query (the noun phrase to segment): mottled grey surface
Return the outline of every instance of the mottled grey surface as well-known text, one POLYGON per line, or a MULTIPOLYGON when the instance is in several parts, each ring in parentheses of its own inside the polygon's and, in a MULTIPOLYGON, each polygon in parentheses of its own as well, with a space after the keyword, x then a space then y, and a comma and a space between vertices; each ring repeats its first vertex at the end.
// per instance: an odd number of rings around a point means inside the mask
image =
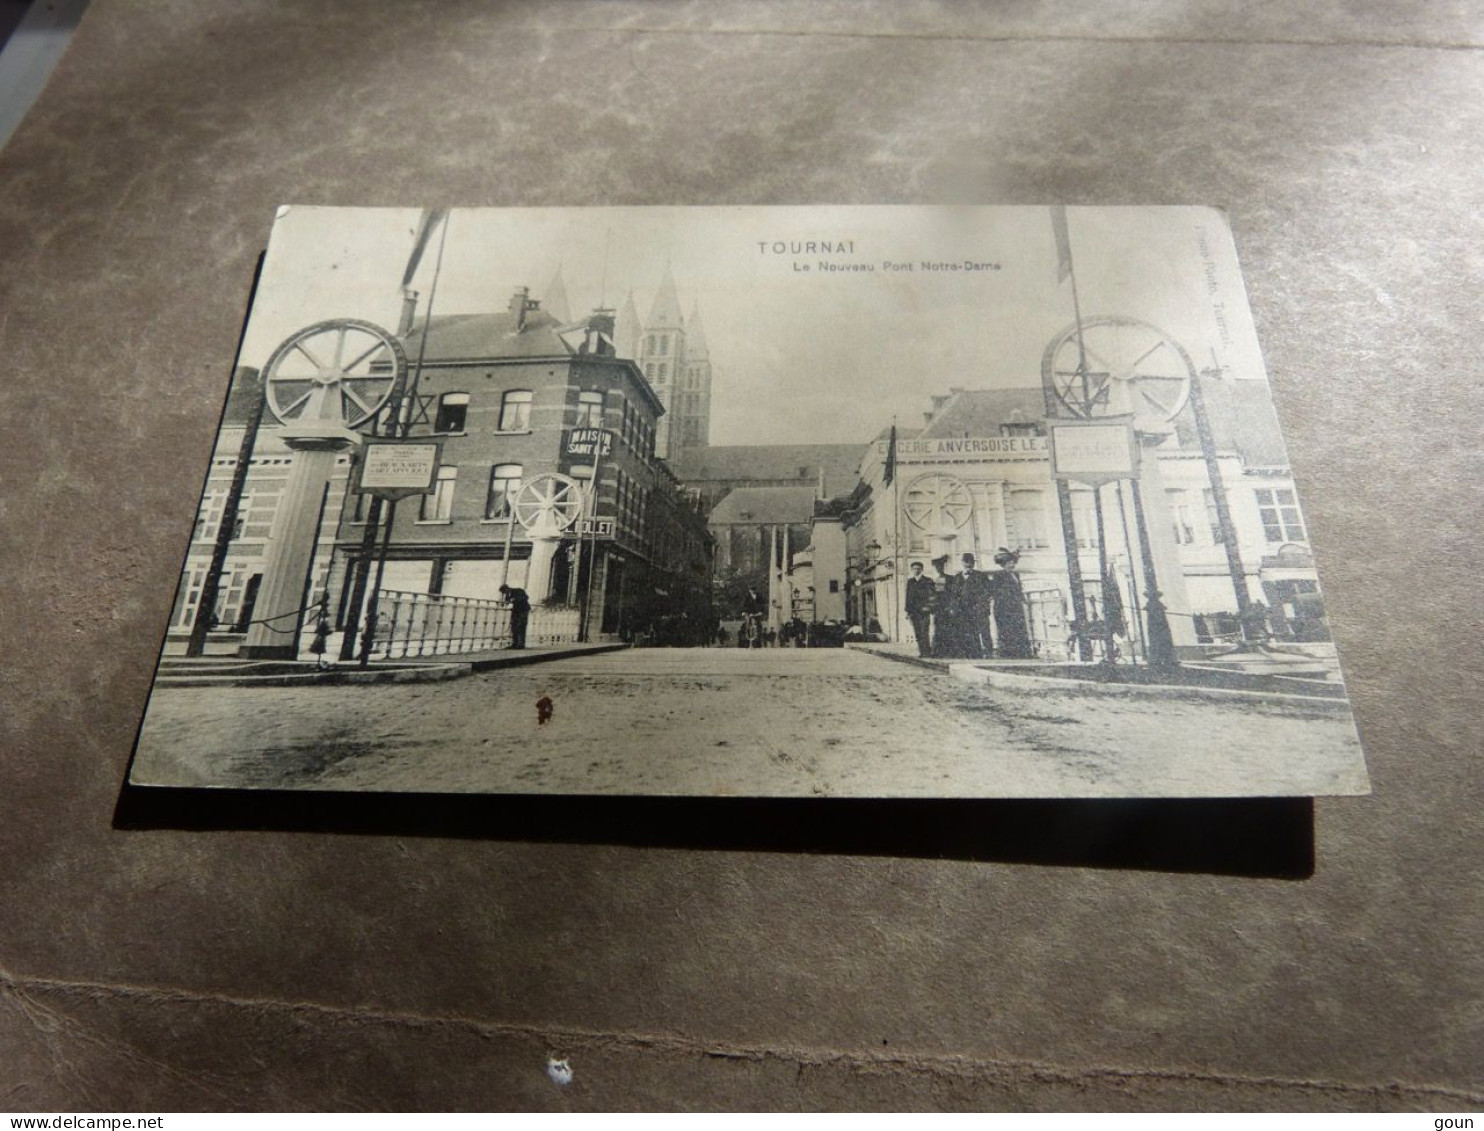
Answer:
POLYGON ((319 1106, 1471 1107, 1484 1103, 1484 927, 1480 890, 1480 386, 1483 19, 1476 4, 804 4, 95 3, 49 88, 0 160, 0 512, 4 589, 0 739, 0 1106, 26 1109, 319 1106), (115 831, 109 826, 208 454, 252 269, 276 205, 914 202, 1218 203, 1230 211, 1342 650, 1376 795, 1316 804, 1317 872, 1301 882, 949 861, 251 832, 115 831), (576 1082, 559 1091, 543 1073, 548 1052, 570 1053, 576 1082))

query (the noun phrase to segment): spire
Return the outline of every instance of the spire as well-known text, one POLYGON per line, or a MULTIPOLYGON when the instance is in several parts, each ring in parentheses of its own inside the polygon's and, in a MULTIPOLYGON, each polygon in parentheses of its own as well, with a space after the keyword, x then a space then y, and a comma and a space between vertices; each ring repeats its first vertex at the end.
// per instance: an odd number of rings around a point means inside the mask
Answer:
POLYGON ((686 332, 686 353, 687 359, 697 361, 707 360, 709 356, 701 320, 698 303, 694 303, 691 313, 685 324, 686 332))
POLYGON ((664 275, 644 327, 645 330, 662 329, 679 329, 684 325, 675 282, 668 262, 664 275))
POLYGON ((553 316, 559 324, 565 324, 571 321, 569 302, 562 274, 562 267, 558 265, 557 270, 542 295, 542 308, 553 316))
POLYGON ((618 357, 633 359, 638 355, 640 332, 641 328, 632 290, 630 290, 618 315, 615 335, 618 357))

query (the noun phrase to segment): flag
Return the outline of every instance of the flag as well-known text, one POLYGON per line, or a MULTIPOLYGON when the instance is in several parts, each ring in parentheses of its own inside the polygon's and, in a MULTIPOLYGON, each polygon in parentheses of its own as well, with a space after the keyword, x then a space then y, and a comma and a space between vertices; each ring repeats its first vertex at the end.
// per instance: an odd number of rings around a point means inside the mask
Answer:
POLYGON ((1072 256, 1065 205, 1052 205, 1051 210, 1051 220, 1057 248, 1058 259, 1057 284, 1065 282, 1072 272, 1072 256))
POLYGON ((897 432, 894 423, 891 428, 888 448, 885 459, 883 478, 883 485, 891 485, 896 475, 897 455, 897 432))
POLYGON ((1102 574, 1101 583, 1105 619, 1110 634, 1128 636, 1128 627, 1126 621, 1122 596, 1117 580, 1110 569, 1102 574))
POLYGON ((412 281, 433 231, 441 220, 446 219, 447 209, 423 209, 417 227, 414 232, 414 243, 404 273, 402 288, 407 288, 412 281))

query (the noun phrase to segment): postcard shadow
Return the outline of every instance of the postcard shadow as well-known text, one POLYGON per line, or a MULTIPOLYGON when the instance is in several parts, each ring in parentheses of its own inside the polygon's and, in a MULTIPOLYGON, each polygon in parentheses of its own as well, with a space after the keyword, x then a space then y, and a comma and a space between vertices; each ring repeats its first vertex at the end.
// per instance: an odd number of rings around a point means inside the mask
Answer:
POLYGON ((466 838, 687 849, 879 856, 1305 879, 1315 870, 1312 798, 1072 800, 929 800, 791 799, 413 794, 149 788, 125 784, 113 817, 115 828, 237 829, 466 838))

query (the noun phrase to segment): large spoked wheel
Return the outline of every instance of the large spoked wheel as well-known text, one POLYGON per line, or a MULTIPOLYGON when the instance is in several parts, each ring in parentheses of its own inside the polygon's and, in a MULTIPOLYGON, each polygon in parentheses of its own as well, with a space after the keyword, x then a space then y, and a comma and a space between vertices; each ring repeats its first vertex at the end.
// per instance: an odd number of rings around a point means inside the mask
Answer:
POLYGON ((967 524, 972 514, 973 502, 968 489, 962 481, 952 476, 934 473, 922 476, 909 485, 904 493, 903 510, 912 525, 931 534, 942 535, 957 531, 967 524))
POLYGON ((516 519, 525 530, 559 532, 570 527, 582 513, 584 502, 582 486, 577 480, 558 474, 543 474, 523 485, 517 494, 512 508, 516 519))
POLYGON ((1123 316, 1098 316, 1083 320, 1079 329, 1075 323, 1056 336, 1046 348, 1042 362, 1043 384, 1052 390, 1058 403, 1071 416, 1085 418, 1133 414, 1135 429, 1147 432, 1164 431, 1185 406, 1197 371, 1184 347, 1154 324, 1123 316))
POLYGON ((321 417, 325 408, 346 427, 357 428, 374 418, 406 375, 406 357, 400 342, 385 330, 371 323, 352 319, 339 319, 314 324, 293 334, 276 349, 263 369, 267 408, 280 423, 291 424, 321 417))

